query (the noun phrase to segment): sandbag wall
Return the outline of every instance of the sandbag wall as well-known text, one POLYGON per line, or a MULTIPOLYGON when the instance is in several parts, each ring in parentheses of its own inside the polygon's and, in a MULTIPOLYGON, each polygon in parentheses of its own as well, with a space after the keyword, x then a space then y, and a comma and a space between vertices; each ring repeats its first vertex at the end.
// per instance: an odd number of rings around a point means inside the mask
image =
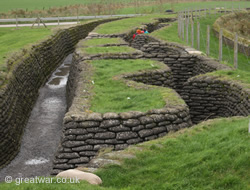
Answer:
POLYGON ((185 51, 185 47, 181 47, 180 45, 161 42, 154 38, 148 35, 138 35, 132 43, 131 46, 132 46, 143 51, 145 57, 164 62, 172 70, 173 82, 170 86, 176 90, 186 102, 189 107, 192 120, 193 123, 198 123, 206 119, 219 117, 238 116, 236 115, 245 116, 250 115, 250 104, 249 99, 250 95, 249 88, 241 86, 235 82, 227 82, 224 80, 216 79, 216 77, 210 77, 206 76, 196 77, 195 76, 218 70, 232 70, 225 65, 221 64, 217 61, 207 57, 199 55, 195 55, 189 54, 185 51))
POLYGON ((185 83, 183 87, 182 96, 188 105, 190 109, 190 113, 193 123, 198 123, 204 120, 219 117, 242 116, 246 116, 250 115, 250 103, 249 99, 250 95, 250 90, 239 85, 229 80, 223 80, 217 77, 213 76, 198 76, 190 79, 185 83))
POLYGON ((25 55, 20 57, 14 63, 9 62, 10 67, 12 67, 12 70, 7 84, 0 89, 0 167, 2 167, 13 159, 18 152, 20 145, 20 141, 22 134, 30 113, 37 98, 39 89, 47 80, 50 75, 69 53, 73 52, 75 44, 81 39, 86 37, 90 31, 91 31, 98 25, 115 19, 111 19, 109 20, 104 20, 92 22, 84 25, 80 25, 59 31, 54 35, 48 39, 32 47, 25 55))
MULTIPOLYGON (((93 71, 90 64, 86 62, 86 58, 81 57, 76 50, 73 57, 73 60, 67 85, 67 97, 69 109, 65 116, 64 121, 63 135, 61 140, 61 144, 55 157, 52 174, 55 175, 64 170, 75 168, 81 165, 88 163, 93 157, 97 155, 98 151, 103 148, 110 148, 114 150, 120 150, 125 148, 130 145, 158 138, 165 135, 170 131, 176 131, 182 128, 190 127, 192 124, 189 113, 188 107, 184 104, 173 107, 167 107, 160 109, 156 109, 145 112, 134 111, 119 113, 92 113, 87 111, 90 104, 91 92, 91 77, 89 74, 93 71)), ((149 71, 141 71, 136 73, 126 74, 123 78, 147 84, 157 84, 160 86, 168 86, 172 79, 171 72, 168 68, 149 71)), ((143 58, 143 56, 137 54, 133 55, 120 54, 103 56, 100 58, 113 59, 132 59, 143 58)), ((94 55, 93 58, 88 57, 87 60, 95 59, 99 56, 94 55)))

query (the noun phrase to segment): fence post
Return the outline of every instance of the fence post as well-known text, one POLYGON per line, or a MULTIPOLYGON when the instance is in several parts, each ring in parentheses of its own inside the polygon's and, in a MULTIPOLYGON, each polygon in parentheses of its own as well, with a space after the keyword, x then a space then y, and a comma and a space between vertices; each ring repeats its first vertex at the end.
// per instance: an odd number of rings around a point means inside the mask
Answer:
POLYGON ((237 69, 238 67, 238 37, 237 33, 235 33, 234 48, 234 68, 237 69))
POLYGON ((208 57, 210 53, 210 27, 211 26, 207 25, 207 44, 206 53, 208 57))
POLYGON ((195 21, 191 20, 191 42, 192 40, 191 44, 192 42, 192 47, 194 47, 194 22, 195 21))
POLYGON ((58 21, 58 25, 60 25, 59 15, 58 17, 57 15, 58 21))
POLYGON ((223 31, 224 30, 220 29, 219 36, 219 61, 222 61, 222 47, 223 35, 223 31))
POLYGON ((184 42, 184 31, 185 27, 184 18, 182 18, 182 39, 184 42))
POLYGON ((18 18, 16 14, 16 28, 18 28, 18 18))
POLYGON ((38 14, 38 27, 40 27, 40 16, 38 14))
POLYGON ((197 22, 197 49, 200 50, 200 24, 201 23, 197 22))
POLYGON ((188 45, 189 39, 189 31, 188 33, 189 26, 188 28, 189 22, 189 18, 186 18, 186 42, 188 45))
POLYGON ((79 22, 79 18, 78 7, 77 10, 77 25, 79 22))

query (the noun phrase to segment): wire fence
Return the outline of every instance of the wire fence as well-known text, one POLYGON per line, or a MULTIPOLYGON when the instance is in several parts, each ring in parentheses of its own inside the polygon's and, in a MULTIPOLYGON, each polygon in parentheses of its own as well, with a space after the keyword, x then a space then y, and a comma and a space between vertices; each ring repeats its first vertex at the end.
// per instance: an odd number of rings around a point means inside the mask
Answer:
POLYGON ((181 40, 185 43, 203 52, 206 52, 207 55, 213 57, 217 59, 221 62, 228 63, 236 69, 238 69, 239 65, 238 62, 241 61, 240 66, 243 71, 245 67, 250 71, 249 53, 246 49, 244 45, 242 46, 244 53, 238 53, 239 47, 238 35, 236 32, 234 35, 234 39, 227 39, 223 34, 223 30, 224 29, 220 28, 218 33, 214 30, 212 25, 216 18, 221 16, 226 13, 232 13, 238 11, 242 11, 240 6, 236 9, 233 7, 229 8, 223 7, 219 7, 191 10, 193 9, 187 9, 183 11, 178 12, 178 35, 181 40), (229 40, 233 41, 233 47, 230 47, 229 40), (240 55, 240 59, 238 58, 240 55))

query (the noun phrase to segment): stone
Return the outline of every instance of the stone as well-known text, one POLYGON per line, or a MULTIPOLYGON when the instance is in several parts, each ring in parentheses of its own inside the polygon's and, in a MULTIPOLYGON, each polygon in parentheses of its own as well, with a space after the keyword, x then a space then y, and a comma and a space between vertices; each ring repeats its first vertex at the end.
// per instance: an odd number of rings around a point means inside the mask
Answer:
POLYGON ((144 117, 140 117, 139 119, 142 125, 143 123, 143 125, 153 123, 154 121, 151 117, 147 116, 142 116, 144 117))
POLYGON ((131 112, 126 112, 120 113, 120 117, 125 120, 125 119, 129 119, 138 118, 146 114, 143 113, 138 111, 129 111, 131 112))
POLYGON ((83 135, 87 133, 86 129, 81 129, 77 128, 79 129, 70 129, 66 130, 64 134, 67 135, 83 135))
POLYGON ((70 164, 54 164, 53 168, 54 166, 54 169, 60 169, 65 170, 74 168, 74 165, 70 164))
POLYGON ((72 148, 72 151, 81 152, 79 151, 93 150, 93 146, 91 145, 84 145, 86 146, 75 147, 77 148, 72 148))
POLYGON ((151 116, 155 122, 160 123, 158 122, 166 121, 166 119, 165 115, 159 114, 161 115, 156 114, 152 114, 151 116))
POLYGON ((58 177, 72 179, 72 180, 75 179, 83 180, 89 182, 89 183, 94 185, 98 185, 102 184, 102 182, 101 178, 94 174, 86 172, 83 172, 76 169, 69 169, 71 170, 67 170, 59 173, 56 177, 58 177))
POLYGON ((124 125, 120 125, 118 126, 109 128, 110 131, 115 132, 119 132, 130 131, 130 128, 128 127, 122 126, 124 125))
POLYGON ((108 112, 109 113, 104 113, 103 115, 103 119, 118 119, 119 117, 120 116, 116 113, 108 112))
POLYGON ((79 158, 80 157, 79 154, 74 152, 75 153, 59 153, 61 154, 57 155, 57 158, 62 159, 70 159, 79 158))
POLYGON ((111 139, 116 137, 116 134, 112 132, 106 132, 102 133, 96 133, 94 137, 96 139, 111 139))
POLYGON ((130 127, 134 127, 140 125, 140 121, 137 119, 129 119, 124 121, 123 120, 123 124, 126 126, 130 127))
POLYGON ((107 128, 116 126, 120 125, 120 121, 118 120, 112 119, 108 119, 110 120, 106 120, 102 121, 100 127, 103 128, 107 128))
POLYGON ((102 121, 103 120, 102 115, 103 114, 97 113, 92 113, 88 114, 87 120, 93 121, 91 120, 96 121, 102 121))
MULTIPOLYGON (((89 133, 85 135, 77 135, 76 140, 80 141, 83 141, 87 139, 91 139, 94 135, 95 134, 89 133)), ((78 141, 76 141, 76 142, 77 142, 78 141)))
POLYGON ((141 138, 134 138, 136 139, 131 139, 127 140, 127 144, 135 144, 139 143, 143 141, 141 138))
POLYGON ((93 121, 85 121, 81 122, 77 125, 80 127, 87 128, 93 127, 97 127, 101 124, 99 122, 93 121))
POLYGON ((117 137, 115 138, 118 140, 126 140, 130 139, 135 138, 138 136, 137 133, 130 131, 126 132, 121 132, 117 133, 117 137))
MULTIPOLYGON (((91 156, 95 156, 97 153, 97 151, 84 151, 79 153, 80 155, 81 156, 85 156, 86 158, 91 156)), ((87 160, 87 162, 88 162, 88 161, 87 160)))
POLYGON ((82 157, 78 158, 69 160, 68 164, 81 164, 88 163, 89 162, 89 158, 87 157, 82 157))
POLYGON ((95 151, 99 151, 100 149, 104 149, 109 148, 114 149, 114 147, 115 146, 106 144, 103 144, 99 145, 95 145, 94 148, 95 151))
POLYGON ((145 129, 140 131, 139 132, 139 136, 143 138, 154 134, 154 131, 150 129, 145 129))
POLYGON ((84 141, 67 141, 63 143, 63 147, 64 146, 68 148, 78 147, 86 144, 85 143, 84 141))

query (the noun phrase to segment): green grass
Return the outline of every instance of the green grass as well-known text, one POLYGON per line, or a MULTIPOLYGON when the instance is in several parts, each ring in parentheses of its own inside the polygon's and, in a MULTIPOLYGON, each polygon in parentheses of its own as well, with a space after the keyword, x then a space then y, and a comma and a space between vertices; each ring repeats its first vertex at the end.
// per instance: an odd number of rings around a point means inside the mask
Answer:
POLYGON ((250 186, 250 161, 250 136, 248 129, 249 118, 234 117, 233 118, 210 120, 188 129, 184 129, 178 132, 169 134, 162 138, 134 146, 140 148, 140 152, 137 148, 132 147, 124 151, 137 156, 133 159, 125 159, 121 166, 107 166, 96 173, 103 181, 101 187, 89 185, 83 182, 79 184, 22 184, 16 187, 15 183, 9 184, 1 184, 0 188, 8 190, 15 189, 20 190, 37 189, 42 190, 63 189, 73 189, 77 190, 84 189, 121 189, 128 190, 155 189, 176 190, 180 189, 191 190, 248 190, 250 186))
POLYGON ((119 80, 114 80, 113 76, 114 77, 120 75, 124 73, 130 73, 141 70, 146 70, 160 68, 156 61, 142 59, 138 60, 121 60, 95 60, 90 62, 94 67, 95 72, 93 77, 94 85, 94 89, 93 91, 95 95, 91 101, 91 111, 103 113, 108 112, 113 112, 140 111, 147 111, 151 109, 155 109, 164 107, 166 103, 163 98, 164 94, 162 93, 170 94, 169 101, 175 101, 176 95, 170 89, 168 90, 162 91, 156 88, 148 89, 136 89, 132 86, 130 87, 126 85, 123 81, 119 80))
MULTIPOLYGON (((186 45, 186 40, 182 41, 178 36, 178 28, 177 23, 173 23, 172 26, 164 28, 158 31, 152 33, 151 35, 157 38, 171 42, 175 42, 186 45)), ((199 20, 201 29, 201 38, 200 36, 201 41, 200 43, 201 51, 206 52, 206 36, 207 25, 210 25, 210 29, 215 21, 220 15, 218 14, 214 15, 209 18, 202 18, 199 20)), ((219 42, 217 37, 216 37, 212 31, 210 33, 210 56, 215 58, 218 59, 219 46, 219 42)), ((225 45, 223 45, 223 61, 227 63, 231 66, 233 66, 233 57, 234 53, 233 49, 225 45)), ((241 70, 250 72, 250 63, 249 63, 247 58, 244 54, 240 53, 238 55, 238 68, 241 70)), ((194 41, 195 49, 197 46, 197 36, 196 31, 197 25, 195 21, 194 28, 194 36, 195 36, 194 41)), ((187 45, 191 46, 191 35, 189 35, 189 44, 187 45)), ((191 25, 189 28, 189 34, 191 34, 191 25)))
POLYGON ((131 53, 136 52, 136 50, 130 47, 126 46, 109 46, 107 47, 89 47, 82 49, 85 54, 107 54, 124 53, 131 53))
POLYGON ((95 46, 109 44, 118 44, 125 43, 125 41, 123 39, 119 38, 94 38, 92 39, 88 39, 84 41, 82 41, 81 45, 86 46, 95 46))
POLYGON ((221 70, 217 71, 205 74, 208 75, 219 76, 219 77, 224 79, 227 80, 232 80, 240 82, 242 85, 250 89, 250 73, 245 71, 239 70, 226 71, 224 70, 221 70))
POLYGON ((250 154, 250 136, 248 133, 248 128, 249 118, 230 118, 228 119, 220 119, 200 124, 190 129, 186 129, 182 131, 168 135, 161 139, 142 144, 136 146, 143 147, 144 151, 139 151, 135 149, 136 159, 126 160, 124 164, 120 166, 113 166, 105 168, 97 173, 104 182, 103 187, 114 187, 118 189, 184 189, 188 190, 203 189, 224 189, 247 190, 250 186, 250 164, 249 160, 250 154))
MULTIPOLYGON (((172 8, 170 3, 152 5, 146 5, 142 4, 145 0, 138 0, 139 6, 135 8, 135 4, 128 5, 127 3, 131 2, 135 3, 135 1, 129 0, 115 0, 117 1, 108 0, 108 2, 115 3, 122 2, 127 4, 126 7, 113 10, 114 13, 119 14, 142 13, 151 13, 162 12, 166 10, 166 9, 170 9, 174 8, 175 11, 183 10, 187 8, 191 8, 195 9, 200 8, 205 8, 219 6, 227 7, 232 8, 232 4, 236 9, 240 4, 240 7, 249 7, 250 3, 245 1, 237 2, 220 1, 208 2, 201 2, 179 3, 174 3, 172 8)), ((18 9, 29 10, 27 11, 34 10, 40 10, 47 9, 51 7, 61 7, 70 5, 85 4, 100 3, 98 2, 105 3, 100 0, 74 0, 70 1, 64 0, 45 0, 41 1, 35 0, 21 0, 23 1, 15 0, 4 1, 0 1, 0 12, 6 12, 12 10, 18 9)))
POLYGON ((40 27, 42 28, 38 29, 39 28, 30 29, 30 27, 22 27, 17 30, 14 28, 0 28, 0 71, 6 71, 6 67, 5 62, 9 55, 10 54, 19 50, 30 44, 33 44, 38 41, 52 34, 51 28, 48 29, 40 27))
POLYGON ((143 16, 132 18, 124 19, 116 21, 103 24, 98 26, 94 31, 100 34, 117 34, 126 33, 130 31, 135 28, 139 27, 144 24, 147 23, 152 23, 155 18, 168 17, 173 17, 173 15, 169 16, 170 15, 165 15, 153 14, 151 15, 143 16))

